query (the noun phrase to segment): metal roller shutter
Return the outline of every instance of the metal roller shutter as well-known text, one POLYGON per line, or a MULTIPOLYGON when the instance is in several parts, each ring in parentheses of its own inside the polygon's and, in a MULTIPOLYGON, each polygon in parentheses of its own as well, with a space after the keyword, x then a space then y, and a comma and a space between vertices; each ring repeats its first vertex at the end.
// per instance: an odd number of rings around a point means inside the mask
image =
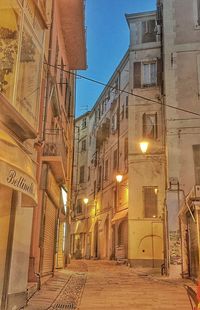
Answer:
POLYGON ((44 275, 52 272, 54 268, 55 242, 55 236, 56 230, 55 232, 56 220, 56 208, 47 195, 46 204, 45 216, 44 233, 43 253, 42 270, 42 275, 44 275))

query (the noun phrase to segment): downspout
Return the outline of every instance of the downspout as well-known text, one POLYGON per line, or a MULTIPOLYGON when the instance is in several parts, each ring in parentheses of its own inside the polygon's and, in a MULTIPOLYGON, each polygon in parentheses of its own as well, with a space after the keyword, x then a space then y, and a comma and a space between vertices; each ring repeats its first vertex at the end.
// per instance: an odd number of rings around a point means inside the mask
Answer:
MULTIPOLYGON (((44 216, 46 204, 45 190, 43 188, 42 193, 42 205, 41 216, 40 235, 40 239, 39 243, 40 249, 40 258, 39 267, 40 273, 38 273, 38 287, 40 287, 40 280, 41 276, 42 262, 44 250, 43 245, 44 247, 43 236, 45 222, 44 221, 44 216)), ((46 77, 47 81, 46 82, 46 92, 44 110, 43 118, 42 135, 42 139, 45 143, 46 133, 46 128, 47 112, 49 100, 49 84, 50 80, 49 75, 50 77, 49 69, 50 71, 49 66, 47 66, 47 70, 46 77)), ((53 22, 54 4, 54 0, 52 0, 51 13, 50 35, 50 36, 48 48, 48 64, 50 64, 51 58, 52 37, 53 22)), ((46 176, 44 177, 47 177, 47 173, 46 176)))
POLYGON ((163 106, 161 112, 162 110, 162 118, 164 122, 163 135, 163 139, 164 159, 165 189, 165 198, 163 208, 163 217, 164 217, 163 221, 163 225, 164 247, 164 263, 161 267, 163 271, 162 273, 169 277, 169 248, 168 227, 168 216, 166 199, 167 189, 168 188, 167 181, 167 162, 166 133, 167 132, 166 127, 166 121, 165 104, 164 83, 163 77, 164 71, 164 50, 163 29, 163 6, 160 0, 158 0, 157 5, 157 12, 159 9, 160 17, 159 15, 160 21, 159 19, 160 26, 160 30, 161 52, 161 62, 162 76, 160 89, 163 106))

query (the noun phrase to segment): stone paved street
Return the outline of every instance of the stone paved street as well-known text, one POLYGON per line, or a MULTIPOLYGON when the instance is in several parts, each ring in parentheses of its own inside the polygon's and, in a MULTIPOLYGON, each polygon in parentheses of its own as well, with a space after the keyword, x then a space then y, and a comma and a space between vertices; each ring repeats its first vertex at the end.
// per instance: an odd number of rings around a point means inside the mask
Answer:
POLYGON ((118 265, 114 262, 88 260, 90 261, 72 261, 68 269, 57 273, 54 279, 49 280, 47 284, 43 287, 41 291, 35 294, 29 302, 27 310, 62 309, 97 310, 124 310, 134 310, 138 309, 145 310, 157 309, 161 310, 189 310, 190 306, 183 284, 182 280, 169 279, 160 276, 150 275, 149 270, 133 269, 123 265, 118 265))

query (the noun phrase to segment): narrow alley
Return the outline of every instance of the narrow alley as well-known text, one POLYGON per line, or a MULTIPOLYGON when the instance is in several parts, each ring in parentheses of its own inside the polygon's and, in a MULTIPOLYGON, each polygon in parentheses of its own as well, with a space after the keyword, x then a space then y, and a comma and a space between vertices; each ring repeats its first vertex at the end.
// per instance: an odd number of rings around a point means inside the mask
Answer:
POLYGON ((75 260, 69 266, 69 268, 56 273, 54 278, 50 279, 42 288, 42 290, 36 293, 30 300, 26 310, 65 309, 94 310, 111 310, 120 310, 124 309, 129 310, 134 310, 138 309, 147 310, 159 309, 168 310, 188 310, 190 307, 186 292, 183 286, 183 280, 168 279, 157 274, 151 275, 151 270, 143 269, 144 270, 130 268, 124 265, 117 265, 116 262, 108 261, 86 260, 75 260))

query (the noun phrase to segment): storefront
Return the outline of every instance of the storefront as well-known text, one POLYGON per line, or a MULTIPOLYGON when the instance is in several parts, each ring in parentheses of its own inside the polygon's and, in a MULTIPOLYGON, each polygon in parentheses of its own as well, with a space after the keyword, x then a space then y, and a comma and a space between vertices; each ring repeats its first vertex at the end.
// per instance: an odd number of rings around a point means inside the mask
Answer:
POLYGON ((37 204, 37 186, 35 178, 35 167, 32 161, 24 151, 19 146, 15 140, 7 133, 1 129, 0 130, 0 210, 1 242, 0 245, 0 301, 1 309, 5 309, 7 304, 10 306, 18 304, 18 298, 22 300, 26 298, 27 279, 29 256, 29 250, 30 245, 33 207, 37 204))
POLYGON ((61 195, 60 188, 57 183, 49 166, 46 164, 47 174, 46 188, 43 193, 43 211, 44 209, 43 218, 43 230, 41 233, 42 237, 41 254, 40 264, 41 276, 53 275, 55 263, 56 247, 57 234, 58 220, 58 214, 60 206, 60 201, 61 195))

